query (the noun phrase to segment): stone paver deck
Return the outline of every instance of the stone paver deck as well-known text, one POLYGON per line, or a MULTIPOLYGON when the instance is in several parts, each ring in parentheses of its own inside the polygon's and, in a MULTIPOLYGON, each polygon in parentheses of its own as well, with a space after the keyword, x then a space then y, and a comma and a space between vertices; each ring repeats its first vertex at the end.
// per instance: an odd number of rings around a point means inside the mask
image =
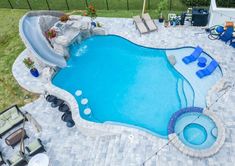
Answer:
MULTIPOLYGON (((207 98, 208 105, 217 100, 218 96, 228 91, 217 103, 212 105, 211 109, 216 115, 220 117, 225 125, 226 130, 225 139, 225 143, 221 150, 212 157, 201 159, 189 157, 183 154, 170 144, 166 146, 159 151, 158 155, 150 159, 146 164, 151 166, 158 165, 186 165, 184 166, 195 165, 205 166, 208 165, 223 165, 230 166, 234 165, 235 159, 235 115, 234 111, 235 105, 235 89, 230 90, 235 79, 235 49, 231 48, 220 41, 210 41, 202 28, 182 26, 166 28, 159 24, 159 31, 140 36, 132 23, 131 19, 96 18, 104 25, 108 33, 122 36, 136 43, 147 46, 166 48, 179 47, 187 45, 194 46, 200 45, 208 53, 219 62, 222 68, 224 75, 223 79, 211 90, 207 98)), ((69 130, 60 119, 61 113, 50 107, 49 103, 41 96, 38 100, 23 107, 23 109, 31 113, 38 121, 42 126, 43 130, 41 134, 35 134, 30 126, 27 124, 27 131, 29 130, 30 134, 41 138, 47 149, 47 153, 50 157, 51 161, 51 165, 56 166, 110 166, 108 165, 117 166, 132 166, 140 165, 146 159, 167 143, 167 140, 161 139, 136 129, 121 127, 119 133, 115 132, 108 135, 99 135, 95 136, 85 135, 82 130, 76 127, 69 130)), ((13 74, 21 86, 31 91, 28 87, 35 88, 33 92, 40 93, 43 87, 41 79, 35 80, 31 77, 27 70, 21 65, 21 59, 13 65, 13 74)), ((0 146, 6 157, 13 152, 11 149, 5 145, 2 138, 0 146)), ((113 126, 109 126, 110 132, 113 126)), ((113 130, 119 130, 115 126, 113 130)))

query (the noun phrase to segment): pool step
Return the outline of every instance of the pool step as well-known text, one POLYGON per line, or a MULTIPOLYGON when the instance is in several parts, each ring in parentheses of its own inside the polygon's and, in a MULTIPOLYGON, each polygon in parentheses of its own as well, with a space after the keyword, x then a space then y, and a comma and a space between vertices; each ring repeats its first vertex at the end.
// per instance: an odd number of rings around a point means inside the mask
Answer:
POLYGON ((178 97, 179 95, 181 105, 179 106, 182 108, 187 107, 187 102, 185 101, 187 101, 184 93, 183 86, 183 80, 182 79, 178 79, 177 83, 177 87, 178 97))
POLYGON ((183 81, 183 89, 187 102, 187 107, 191 107, 194 106, 194 91, 190 84, 186 81, 183 81))

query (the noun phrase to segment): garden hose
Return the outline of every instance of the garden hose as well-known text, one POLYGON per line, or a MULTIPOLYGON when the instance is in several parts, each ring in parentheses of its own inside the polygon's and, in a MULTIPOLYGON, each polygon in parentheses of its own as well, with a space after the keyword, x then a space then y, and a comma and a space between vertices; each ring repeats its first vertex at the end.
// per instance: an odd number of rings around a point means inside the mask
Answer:
POLYGON ((221 27, 222 29, 223 27, 219 25, 214 25, 216 26, 213 26, 209 28, 205 29, 207 30, 205 31, 209 33, 208 38, 211 40, 215 40, 219 39, 220 36, 222 32, 221 32, 216 31, 219 30, 217 29, 221 27))

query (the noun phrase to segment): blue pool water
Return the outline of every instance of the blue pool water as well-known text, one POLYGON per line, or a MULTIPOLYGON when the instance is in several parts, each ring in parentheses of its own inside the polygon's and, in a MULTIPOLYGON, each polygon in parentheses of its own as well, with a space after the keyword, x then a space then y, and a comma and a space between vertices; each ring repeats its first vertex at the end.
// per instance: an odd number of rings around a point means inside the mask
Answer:
MULTIPOLYGON (((182 108, 187 106, 187 98, 184 93, 183 86, 189 83, 182 75, 177 72, 167 59, 165 50, 148 48, 139 46, 117 36, 107 35, 109 36, 95 36, 88 39, 79 44, 72 44, 70 47, 70 58, 68 61, 68 67, 61 69, 53 79, 53 84, 73 94, 79 104, 80 116, 84 119, 99 123, 109 122, 134 126, 145 129, 159 136, 167 138, 167 128, 168 122, 172 114, 182 108), (83 98, 87 98, 89 103, 84 106, 80 103, 83 98), (92 113, 88 115, 83 114, 85 108, 90 108, 92 113), (82 90, 82 96, 75 96, 77 90, 82 90)), ((193 94, 193 89, 189 89, 193 94)))
POLYGON ((205 115, 201 113, 197 113, 193 112, 194 113, 186 113, 179 117, 175 125, 175 131, 176 133, 180 133, 179 135, 179 139, 186 145, 193 148, 199 149, 203 149, 208 148, 212 146, 216 140, 217 136, 217 127, 212 119, 205 115))
POLYGON ((199 145, 205 142, 207 138, 207 133, 205 128, 199 124, 195 123, 191 123, 189 124, 184 128, 183 135, 185 139, 186 140, 192 144, 197 145, 199 145))

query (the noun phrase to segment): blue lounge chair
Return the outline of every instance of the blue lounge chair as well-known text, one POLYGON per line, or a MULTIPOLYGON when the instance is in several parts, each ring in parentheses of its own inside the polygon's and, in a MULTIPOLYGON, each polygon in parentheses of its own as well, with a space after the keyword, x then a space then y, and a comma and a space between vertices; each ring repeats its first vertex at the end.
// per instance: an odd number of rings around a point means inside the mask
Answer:
POLYGON ((225 42, 226 43, 231 40, 233 39, 233 35, 234 29, 233 27, 229 27, 225 30, 227 31, 224 31, 224 34, 223 32, 219 38, 221 40, 225 42))
POLYGON ((217 68, 218 64, 215 60, 212 60, 210 64, 205 68, 201 70, 198 70, 196 73, 196 75, 200 78, 202 78, 209 75, 213 73, 213 71, 217 68))
POLYGON ((197 46, 192 54, 188 56, 186 56, 181 60, 186 64, 188 64, 198 59, 198 58, 201 54, 203 51, 203 49, 201 47, 197 46))
POLYGON ((235 49, 235 40, 231 40, 230 42, 230 46, 234 47, 235 49))

